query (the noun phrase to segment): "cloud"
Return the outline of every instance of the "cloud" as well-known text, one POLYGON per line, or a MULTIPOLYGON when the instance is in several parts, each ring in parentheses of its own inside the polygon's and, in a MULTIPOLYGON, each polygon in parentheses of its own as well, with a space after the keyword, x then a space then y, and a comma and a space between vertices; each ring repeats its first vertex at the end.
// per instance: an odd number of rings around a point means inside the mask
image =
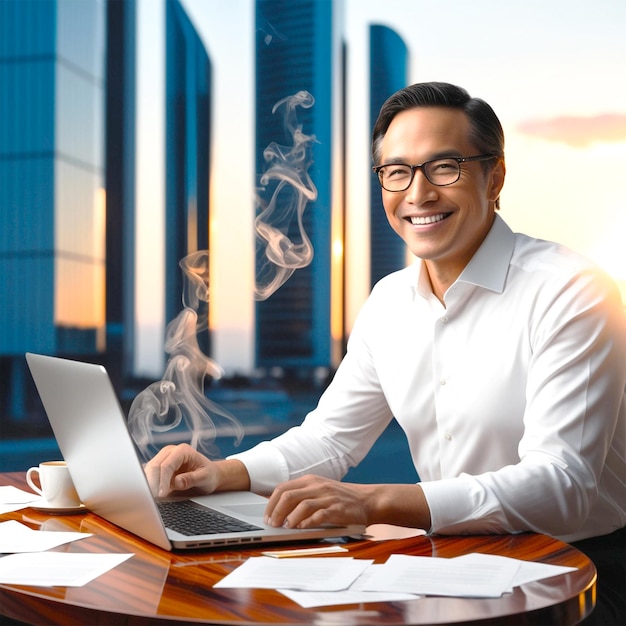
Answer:
POLYGON ((523 134, 554 142, 564 143, 570 146, 578 148, 584 148, 593 144, 604 143, 616 143, 626 141, 626 115, 608 113, 595 116, 587 117, 563 116, 551 119, 539 120, 526 120, 518 125, 517 130, 523 134))

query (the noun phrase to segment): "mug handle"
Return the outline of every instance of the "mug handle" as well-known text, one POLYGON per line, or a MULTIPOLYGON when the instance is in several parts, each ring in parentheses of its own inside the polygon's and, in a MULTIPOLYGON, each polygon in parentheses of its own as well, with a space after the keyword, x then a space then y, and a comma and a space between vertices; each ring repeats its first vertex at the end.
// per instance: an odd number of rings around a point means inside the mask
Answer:
POLYGON ((32 467, 27 470, 26 477, 27 482, 31 489, 43 497, 43 493, 41 488, 34 484, 32 479, 32 475, 35 471, 39 475, 39 467, 32 467))

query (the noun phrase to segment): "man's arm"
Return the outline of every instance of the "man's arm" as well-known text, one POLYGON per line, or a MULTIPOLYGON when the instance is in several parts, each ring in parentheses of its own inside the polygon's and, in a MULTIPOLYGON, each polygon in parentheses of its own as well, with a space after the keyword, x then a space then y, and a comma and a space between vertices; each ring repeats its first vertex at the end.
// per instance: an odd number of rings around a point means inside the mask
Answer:
POLYGON ((322 477, 310 475, 283 483, 276 487, 270 498, 266 513, 266 522, 276 527, 307 528, 328 524, 348 525, 354 523, 368 525, 376 523, 387 523, 429 530, 431 525, 429 506, 419 484, 362 484, 344 483, 322 477))

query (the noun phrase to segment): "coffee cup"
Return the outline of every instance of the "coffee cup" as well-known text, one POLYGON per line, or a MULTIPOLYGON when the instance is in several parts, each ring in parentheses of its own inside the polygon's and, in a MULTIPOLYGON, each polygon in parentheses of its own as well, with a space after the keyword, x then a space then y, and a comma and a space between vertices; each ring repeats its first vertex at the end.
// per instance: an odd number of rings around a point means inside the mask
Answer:
POLYGON ((65 461, 48 461, 40 463, 38 467, 32 467, 27 470, 26 477, 27 483, 34 491, 42 496, 50 507, 65 508, 81 506, 80 500, 77 494, 65 461), (37 473, 39 486, 33 480, 33 476, 37 473))

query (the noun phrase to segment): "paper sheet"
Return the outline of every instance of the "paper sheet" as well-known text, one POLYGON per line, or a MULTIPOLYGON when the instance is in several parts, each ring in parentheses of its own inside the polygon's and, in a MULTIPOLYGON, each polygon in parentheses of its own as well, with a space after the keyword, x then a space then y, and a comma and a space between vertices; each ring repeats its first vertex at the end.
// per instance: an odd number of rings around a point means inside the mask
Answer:
POLYGON ((252 557, 215 585, 215 587, 268 588, 277 590, 304 607, 371 602, 415 599, 422 595, 493 598, 499 597, 521 584, 574 570, 575 568, 555 566, 492 555, 474 553, 455 558, 422 557, 396 554, 390 556, 385 564, 373 566, 373 561, 346 558, 303 558, 277 559, 269 557, 252 557))
POLYGON ((84 585, 130 558, 133 554, 105 554, 49 552, 31 553, 14 554, 0 558, 0 583, 39 586, 53 586, 76 587, 84 585))
POLYGON ((221 588, 235 587, 240 588, 277 589, 295 589, 307 591, 337 591, 347 589, 373 561, 369 560, 356 560, 348 557, 342 558, 331 557, 278 559, 270 557, 263 556, 250 558, 214 586, 221 588))
POLYGON ((366 585, 366 590, 377 591, 396 591, 426 595, 462 597, 499 597, 511 588, 512 582, 520 566, 519 562, 513 559, 493 560, 483 558, 473 559, 470 554, 461 559, 399 555, 391 555, 383 567, 379 569, 366 585))
POLYGON ((456 557, 456 561, 469 558, 474 563, 485 561, 496 562, 496 560, 506 560, 513 561, 519 565, 519 568, 513 579, 511 588, 507 591, 512 591, 512 588, 530 582, 566 573, 571 571, 575 571, 576 567, 559 566, 537 562, 513 559, 508 557, 475 553, 472 554, 456 557))
POLYGON ((92 536, 90 533, 33 530, 27 526, 15 520, 10 520, 5 522, 0 522, 0 553, 14 553, 41 552, 77 540, 92 536))
POLYGON ((309 608, 321 606, 332 606, 348 604, 361 604, 375 602, 387 602, 413 600, 419 599, 420 596, 406 593, 365 591, 363 590, 367 582, 377 569, 384 566, 372 563, 347 590, 334 592, 314 591, 304 591, 280 589, 281 593, 304 608, 309 608))
POLYGON ((19 489, 13 486, 0 486, 0 515, 6 513, 15 511, 29 506, 30 504, 42 501, 42 497, 36 494, 19 489))

